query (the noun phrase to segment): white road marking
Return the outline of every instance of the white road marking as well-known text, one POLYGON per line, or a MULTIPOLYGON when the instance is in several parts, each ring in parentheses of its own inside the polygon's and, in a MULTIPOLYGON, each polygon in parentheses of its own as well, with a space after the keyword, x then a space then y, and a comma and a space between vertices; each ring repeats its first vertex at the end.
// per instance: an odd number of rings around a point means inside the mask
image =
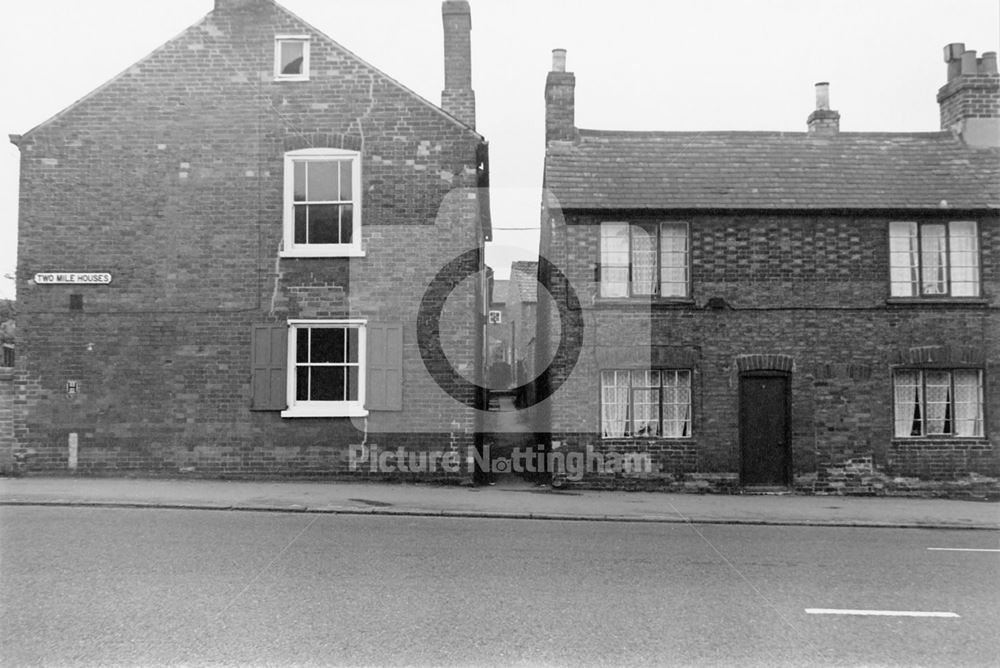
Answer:
POLYGON ((952 548, 932 547, 928 547, 927 550, 934 551, 948 551, 971 552, 1000 552, 1000 549, 974 548, 952 548))
POLYGON ((808 608, 804 612, 811 614, 848 615, 879 616, 929 617, 946 618, 959 618, 960 616, 953 612, 902 611, 878 610, 838 609, 830 609, 808 608))

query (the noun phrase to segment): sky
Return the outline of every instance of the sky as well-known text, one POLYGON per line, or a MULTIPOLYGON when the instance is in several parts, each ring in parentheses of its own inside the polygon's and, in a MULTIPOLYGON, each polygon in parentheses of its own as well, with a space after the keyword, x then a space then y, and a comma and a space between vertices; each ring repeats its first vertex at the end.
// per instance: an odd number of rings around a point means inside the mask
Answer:
MULTIPOLYGON (((815 107, 814 83, 829 80, 831 107, 841 112, 841 131, 938 131, 937 89, 945 82, 944 44, 960 41, 980 53, 1000 48, 1000 2, 994 0, 755 0, 472 0, 472 62, 479 130, 490 143, 494 243, 487 248, 487 259, 499 278, 506 277, 510 260, 535 258, 544 148, 544 83, 554 47, 567 49, 567 70, 576 73, 576 126, 586 128, 632 130, 738 130, 805 131, 807 114, 815 107)), ((214 0, 16 0, 4 4, 4 21, 0 31, 0 87, 6 100, 0 107, 0 131, 22 135, 111 78, 209 13, 214 0)), ((439 0, 283 0, 281 4, 372 64, 432 102, 439 103, 443 85, 442 32, 439 0)), ((0 277, 15 270, 19 150, 5 141, 0 156, 0 277)), ((13 281, 0 278, 0 299, 14 296, 13 281)))

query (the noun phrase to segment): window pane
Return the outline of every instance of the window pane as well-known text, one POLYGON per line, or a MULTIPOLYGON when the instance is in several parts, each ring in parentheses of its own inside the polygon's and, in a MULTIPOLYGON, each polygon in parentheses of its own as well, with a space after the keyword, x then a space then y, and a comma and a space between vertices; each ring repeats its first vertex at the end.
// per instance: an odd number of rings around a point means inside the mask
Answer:
POLYGON ((951 382, 950 373, 946 371, 926 371, 925 379, 926 435, 943 435, 951 433, 951 411, 950 400, 951 382))
POLYGON ((318 327, 312 329, 311 363, 343 363, 345 351, 345 337, 343 328, 336 328, 318 327))
POLYGON ((296 401, 305 401, 309 400, 309 377, 310 367, 306 366, 296 366, 296 401))
POLYGON ((293 161, 293 168, 294 201, 306 201, 306 163, 303 161, 293 161))
POLYGON ((983 410, 982 377, 981 372, 977 370, 955 370, 954 375, 955 403, 955 435, 963 437, 983 437, 983 410))
POLYGON ((308 238, 308 244, 331 244, 340 242, 339 229, 339 205, 306 205, 309 211, 308 238))
POLYGON ((294 233, 294 243, 299 244, 303 244, 308 243, 308 205, 294 205, 295 226, 294 233))
POLYGON ((911 296, 916 296, 918 281, 918 248, 917 227, 916 223, 906 222, 892 222, 890 226, 890 247, 891 295, 904 297, 911 296))
POLYGON ((670 438, 681 438, 690 436, 690 421, 691 417, 690 398, 690 371, 665 371, 663 381, 663 436, 670 438))
POLYGON ((357 401, 359 396, 359 367, 355 366, 347 367, 347 381, 346 399, 350 401, 357 401))
POLYGON ((898 437, 920 436, 923 432, 921 406, 922 402, 920 372, 912 370, 899 370, 894 373, 894 394, 895 424, 894 435, 898 437))
POLYGON ((654 295, 656 284, 656 241, 655 232, 640 226, 631 226, 631 235, 632 287, 632 295, 654 295))
POLYGON ((352 190, 353 186, 352 171, 352 162, 347 160, 339 161, 340 171, 340 201, 350 201, 353 199, 352 190))
POLYGON ((340 223, 340 243, 351 244, 353 239, 353 205, 339 205, 341 222, 340 223))
POLYGON ((309 362, 309 336, 310 330, 307 328, 296 328, 296 361, 300 363, 309 362))
POLYGON ((349 363, 358 363, 359 359, 358 344, 359 332, 358 328, 351 327, 345 329, 347 337, 347 353, 345 361, 349 363))
POLYGON ((979 255, 977 230, 975 222, 965 221, 956 221, 949 224, 949 233, 951 276, 951 295, 956 296, 979 296, 979 255))
POLYGON ((600 293, 602 297, 623 297, 628 295, 629 229, 627 223, 606 222, 601 224, 601 251, 600 255, 601 269, 601 284, 600 293))
POLYGON ((921 226, 921 259, 922 281, 922 294, 929 295, 942 295, 947 293, 947 275, 948 269, 946 251, 945 226, 941 224, 930 224, 921 226))
POLYGON ((310 368, 311 378, 311 393, 310 400, 315 401, 341 401, 345 399, 345 384, 346 368, 339 366, 314 366, 310 368))
POLYGON ((632 395, 634 416, 631 435, 637 437, 652 437, 659 436, 659 389, 649 389, 647 390, 635 390, 632 395))
POLYGON ((661 227, 661 249, 660 260, 661 282, 661 295, 668 297, 686 296, 688 292, 688 252, 687 225, 680 223, 663 223, 661 227))
POLYGON ((288 40, 279 43, 280 53, 280 70, 282 74, 302 74, 304 50, 304 42, 300 40, 288 40))
POLYGON ((309 161, 307 172, 307 200, 313 202, 322 201, 338 201, 338 161, 309 161))
POLYGON ((601 371, 602 410, 602 434, 604 438, 619 438, 625 436, 628 400, 628 372, 620 371, 601 371))

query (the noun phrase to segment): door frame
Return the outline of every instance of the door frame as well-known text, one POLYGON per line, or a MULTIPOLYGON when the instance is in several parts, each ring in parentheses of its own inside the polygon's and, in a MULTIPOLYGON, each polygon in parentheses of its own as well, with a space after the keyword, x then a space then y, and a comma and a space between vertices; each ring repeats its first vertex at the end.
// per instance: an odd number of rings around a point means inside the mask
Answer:
POLYGON ((744 431, 745 419, 743 401, 744 382, 748 379, 764 377, 779 377, 785 379, 784 407, 785 427, 785 449, 782 470, 782 480, 778 485, 791 486, 793 478, 792 457, 791 405, 792 383, 792 373, 787 371, 763 369, 765 370, 751 370, 740 372, 737 394, 738 412, 738 425, 737 423, 739 449, 738 454, 740 483, 741 487, 746 485, 746 473, 744 463, 744 431))

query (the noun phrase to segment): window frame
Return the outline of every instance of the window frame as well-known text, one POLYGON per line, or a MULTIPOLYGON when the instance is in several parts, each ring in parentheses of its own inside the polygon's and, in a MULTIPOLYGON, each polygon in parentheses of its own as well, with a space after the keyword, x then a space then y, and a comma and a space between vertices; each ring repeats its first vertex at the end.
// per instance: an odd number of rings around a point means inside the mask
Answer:
POLYGON ((892 439, 897 440, 917 441, 956 440, 971 440, 980 441, 986 439, 987 424, 986 377, 985 369, 981 367, 925 366, 898 366, 891 369, 892 409, 892 439), (897 410, 897 375, 901 372, 913 372, 918 374, 920 394, 921 435, 907 434, 901 435, 896 433, 897 410), (980 427, 980 434, 960 435, 955 434, 956 411, 955 372, 970 371, 978 374, 978 420, 980 427), (949 382, 949 402, 948 406, 951 424, 951 433, 927 434, 927 372, 947 373, 949 382))
POLYGON ((286 383, 287 408, 281 412, 281 418, 326 417, 366 417, 369 411, 365 408, 366 391, 367 345, 367 319, 288 319, 288 333, 286 383), (358 333, 358 400, 330 401, 321 401, 297 400, 297 358, 298 330, 307 328, 333 328, 356 329, 358 333))
POLYGON ((495 309, 488 309, 488 324, 502 324, 502 311, 495 309), (494 315, 496 316, 494 319, 494 315))
POLYGON ((310 77, 310 36, 302 34, 280 34, 275 36, 274 63, 274 77, 275 81, 308 81, 310 77), (302 71, 297 74, 284 74, 281 70, 281 61, 282 45, 291 42, 300 42, 303 46, 303 56, 302 71))
POLYGON ((690 222, 685 220, 668 220, 620 219, 618 220, 602 220, 598 225, 598 262, 597 299, 603 301, 617 301, 652 300, 670 302, 688 302, 692 300, 693 287, 691 265, 691 229, 690 222), (628 262, 626 278, 626 295, 610 296, 603 295, 607 268, 604 262, 603 227, 607 224, 626 225, 628 230, 628 262), (684 253, 685 261, 684 295, 663 295, 663 266, 662 262, 663 246, 663 228, 668 225, 683 226, 686 245, 684 253), (633 292, 634 260, 635 247, 633 230, 638 227, 648 231, 655 226, 655 285, 652 293, 637 294, 633 292))
POLYGON ((693 440, 694 414, 694 369, 689 367, 670 367, 654 366, 646 368, 600 368, 598 374, 598 432, 602 440, 654 440, 658 439, 674 441, 693 440), (628 376, 627 396, 629 401, 625 408, 626 412, 624 420, 627 431, 623 436, 605 436, 605 410, 603 374, 607 372, 615 373, 624 371, 628 376), (665 382, 667 374, 687 373, 687 433, 676 436, 666 435, 664 431, 665 418, 664 414, 665 382), (635 416, 634 399, 636 391, 650 391, 651 389, 656 391, 658 416, 657 423, 657 433, 650 435, 637 435, 633 433, 635 416), (659 374, 659 385, 655 388, 643 386, 637 387, 633 384, 632 377, 633 372, 654 372, 659 374))
POLYGON ((361 234, 362 201, 361 188, 361 152, 352 150, 329 148, 309 148, 285 152, 284 158, 283 219, 283 243, 280 257, 363 257, 361 234), (295 164, 299 162, 349 162, 352 170, 352 234, 350 243, 324 244, 295 243, 295 164))
MULTIPOLYGON (((959 219, 915 218, 907 220, 890 220, 886 229, 887 247, 889 296, 891 300, 903 301, 908 300, 918 301, 937 300, 983 300, 983 295, 981 226, 978 220, 959 219), (957 223, 968 223, 973 225, 975 243, 974 256, 976 261, 974 282, 975 286, 975 293, 970 295, 953 295, 952 282, 952 236, 951 225, 957 223), (893 272, 897 267, 893 263, 893 225, 916 225, 916 265, 917 277, 914 294, 898 294, 894 292, 895 286, 904 284, 894 280, 893 272), (945 278, 946 290, 942 293, 924 293, 924 228, 930 225, 940 225, 944 227, 944 255, 946 263, 945 278)), ((912 265, 899 268, 912 270, 912 265)), ((914 283, 908 282, 912 289, 914 283)))

